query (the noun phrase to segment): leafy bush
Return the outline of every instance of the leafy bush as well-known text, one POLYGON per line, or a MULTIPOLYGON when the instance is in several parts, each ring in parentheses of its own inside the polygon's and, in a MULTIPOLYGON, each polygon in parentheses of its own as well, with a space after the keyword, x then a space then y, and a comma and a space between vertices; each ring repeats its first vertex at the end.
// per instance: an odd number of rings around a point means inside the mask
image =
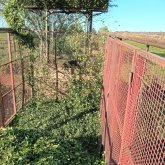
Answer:
POLYGON ((98 80, 94 83, 88 80, 84 81, 74 79, 68 91, 68 97, 67 97, 59 102, 52 101, 46 102, 40 102, 39 106, 35 106, 34 102, 29 103, 25 109, 20 112, 12 124, 7 128, 3 129, 0 133, 0 159, 2 165, 11 164, 9 165, 16 164, 43 164, 64 165, 62 164, 76 165, 87 164, 85 165, 98 164, 104 164, 104 162, 100 160, 99 155, 99 136, 100 124, 99 115, 100 85, 101 84, 98 80))

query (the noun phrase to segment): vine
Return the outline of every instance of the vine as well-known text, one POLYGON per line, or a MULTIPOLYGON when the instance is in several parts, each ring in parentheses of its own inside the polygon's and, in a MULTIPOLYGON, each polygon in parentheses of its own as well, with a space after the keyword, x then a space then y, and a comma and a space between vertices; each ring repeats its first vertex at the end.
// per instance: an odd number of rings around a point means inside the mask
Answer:
MULTIPOLYGON (((53 9, 71 10, 73 9, 82 10, 90 10, 95 11, 95 10, 99 11, 107 10, 109 3, 111 0, 79 0, 49 0, 45 1, 35 0, 27 0, 25 3, 27 7, 35 7, 53 9)), ((22 0, 19 1, 22 2, 22 0)))
POLYGON ((33 38, 34 38, 33 34, 31 34, 29 30, 25 29, 24 23, 25 19, 25 13, 24 4, 22 3, 18 0, 8 0, 8 2, 4 9, 3 13, 6 20, 9 25, 12 29, 16 31, 16 37, 21 44, 26 46, 30 48, 33 48, 34 46, 33 38))

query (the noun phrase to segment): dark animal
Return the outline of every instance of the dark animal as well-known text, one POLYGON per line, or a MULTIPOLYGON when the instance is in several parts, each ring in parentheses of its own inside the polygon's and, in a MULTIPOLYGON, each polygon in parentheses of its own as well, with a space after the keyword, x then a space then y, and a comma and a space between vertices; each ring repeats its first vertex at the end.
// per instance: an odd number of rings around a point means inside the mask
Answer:
POLYGON ((78 61, 76 60, 71 60, 67 61, 63 63, 63 67, 66 69, 73 68, 80 68, 80 65, 78 61))

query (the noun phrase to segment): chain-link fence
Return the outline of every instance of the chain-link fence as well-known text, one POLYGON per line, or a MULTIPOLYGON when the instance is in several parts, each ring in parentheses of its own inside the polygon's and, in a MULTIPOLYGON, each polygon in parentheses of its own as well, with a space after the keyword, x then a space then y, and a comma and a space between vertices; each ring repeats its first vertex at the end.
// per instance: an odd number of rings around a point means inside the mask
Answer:
POLYGON ((0 127, 2 127, 8 125, 14 117, 17 111, 22 108, 24 104, 28 101, 31 96, 31 87, 28 85, 28 81, 29 77, 28 77, 30 61, 30 52, 26 49, 18 44, 15 39, 14 34, 8 33, 2 32, 4 33, 0 33, 0 127))
MULTIPOLYGON (((35 85, 40 94, 46 96, 47 99, 61 98, 67 94, 66 91, 70 82, 71 78, 79 78, 82 74, 83 76, 84 68, 96 67, 92 69, 99 68, 97 62, 98 58, 95 58, 104 54, 104 46, 105 36, 98 35, 94 34, 90 34, 90 39, 88 39, 86 33, 61 33, 49 31, 48 47, 43 46, 41 55, 36 58, 34 64, 34 71, 35 75, 34 75, 36 83, 35 85), (88 46, 87 43, 87 38, 88 40, 88 46)), ((45 40, 41 42, 47 42, 45 40)))
MULTIPOLYGON (((0 41, 0 59, 1 57, 0 65, 0 84, 1 90, 0 103, 0 126, 2 127, 7 125, 11 122, 15 115, 18 110, 28 101, 31 96, 37 101, 41 101, 41 97, 45 101, 50 99, 54 99, 58 100, 67 95, 67 90, 72 79, 76 79, 83 78, 80 76, 84 76, 85 78, 89 78, 90 73, 87 74, 87 72, 91 72, 91 70, 97 71, 100 67, 97 60, 99 60, 98 56, 100 57, 104 54, 104 49, 103 45, 105 40, 104 36, 93 34, 87 37, 86 33, 65 33, 49 32, 49 36, 48 40, 42 40, 42 41, 37 38, 34 39, 37 45, 33 52, 27 49, 20 45, 16 39, 14 34, 1 32, 0 41), (47 42, 47 44, 43 43, 47 42)), ((91 74, 95 73, 93 72, 91 74)))
POLYGON ((105 156, 107 164, 119 164, 124 165, 143 164, 147 165, 152 164, 165 164, 165 154, 164 156, 165 148, 165 59, 155 55, 135 48, 129 45, 113 39, 112 38, 108 38, 106 46, 106 56, 104 68, 104 75, 101 105, 100 109, 101 111, 101 126, 102 144, 105 150, 105 156))

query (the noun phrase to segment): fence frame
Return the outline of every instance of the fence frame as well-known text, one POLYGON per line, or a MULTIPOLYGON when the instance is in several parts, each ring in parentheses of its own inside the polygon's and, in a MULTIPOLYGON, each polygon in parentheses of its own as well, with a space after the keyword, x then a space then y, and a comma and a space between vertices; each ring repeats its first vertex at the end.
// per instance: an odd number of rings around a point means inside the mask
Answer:
MULTIPOLYGON (((156 64, 165 69, 165 59, 162 57, 160 57, 148 52, 146 52, 128 44, 124 43, 120 41, 109 37, 107 40, 106 47, 106 51, 104 67, 104 71, 103 84, 101 98, 100 110, 101 116, 101 144, 104 148, 105 152, 106 163, 109 165, 109 164, 113 164, 112 159, 112 150, 114 146, 113 147, 113 142, 111 142, 111 137, 114 131, 116 131, 117 130, 112 130, 108 127, 113 123, 107 123, 110 119, 108 114, 107 113, 110 109, 112 107, 107 107, 110 98, 109 97, 110 92, 112 92, 115 100, 115 106, 117 106, 116 103, 116 92, 110 91, 110 87, 112 84, 112 82, 110 82, 111 72, 111 65, 113 56, 111 57, 112 54, 116 54, 119 53, 119 59, 117 64, 115 64, 117 72, 115 73, 119 74, 119 68, 118 66, 121 59, 122 54, 121 49, 122 47, 126 48, 126 47, 133 51, 132 60, 132 64, 130 72, 129 70, 128 84, 128 88, 126 98, 126 105, 124 117, 124 122, 123 129, 121 135, 121 142, 119 155, 119 159, 117 163, 121 165, 131 165, 135 164, 134 161, 131 156, 131 153, 127 155, 123 155, 124 146, 125 142, 125 138, 128 136, 124 136, 128 133, 128 128, 126 123, 127 123, 129 119, 131 123, 136 123, 137 118, 136 117, 132 119, 130 119, 130 114, 128 113, 132 113, 132 115, 138 114, 139 109, 137 108, 134 110, 137 112, 129 112, 131 103, 131 100, 133 96, 132 93, 134 89, 135 89, 133 85, 137 84, 136 90, 134 94, 137 97, 132 99, 134 99, 134 106, 138 108, 139 100, 139 95, 142 89, 143 77, 145 73, 146 66, 146 62, 147 60, 155 64, 156 64), (139 75, 134 75, 137 74, 137 65, 139 68, 139 75), (140 68, 138 65, 139 61, 138 62, 139 58, 141 58, 140 64, 140 68), (117 51, 113 49, 118 49, 117 51), (136 83, 134 82, 132 81, 136 81, 136 83)), ((115 115, 115 120, 118 120, 118 112, 112 108, 111 112, 114 111, 115 115)), ((113 80, 116 82, 114 90, 118 85, 119 78, 117 78, 121 75, 116 75, 117 80, 113 80)), ((129 139, 128 146, 132 146, 133 141, 131 141, 135 139, 129 139)), ((131 129, 135 131, 135 127, 131 127, 131 129)), ((132 132, 130 136, 134 136, 132 132)), ((117 124, 119 125, 118 121, 117 124)))
POLYGON ((22 107, 21 107, 22 109, 25 103, 25 80, 26 82, 24 75, 24 59, 28 58, 30 59, 29 53, 28 56, 23 56, 22 51, 23 48, 18 44, 18 50, 16 50, 16 45, 15 40, 11 39, 11 34, 14 35, 15 35, 15 33, 12 29, 8 28, 3 28, 1 29, 0 30, 0 34, 4 34, 6 39, 5 38, 5 43, 7 47, 8 60, 9 61, 5 63, 0 65, 0 67, 9 66, 10 81, 8 78, 8 82, 9 80, 11 84, 11 89, 10 89, 6 92, 2 94, 2 85, 0 81, 0 119, 1 123, 0 124, 0 128, 6 127, 7 125, 11 123, 11 122, 15 117, 16 114, 19 109, 17 107, 16 102, 17 104, 16 97, 16 89, 20 87, 21 86, 22 97, 21 95, 22 104, 21 102, 22 107), (10 92, 12 96, 11 100, 13 105, 13 112, 10 116, 10 117, 5 120, 5 115, 4 100, 3 102, 4 97, 5 97, 10 94, 10 92), (20 74, 21 81, 16 86, 15 82, 13 66, 14 61, 15 62, 20 62, 21 72, 21 76, 20 74), (12 52, 20 54, 18 55, 20 56, 16 59, 12 59, 12 52), (15 44, 13 45, 13 49, 12 51, 11 44, 15 44))
POLYGON ((127 40, 137 42, 143 44, 147 45, 146 46, 146 50, 149 51, 149 47, 152 46, 157 47, 163 49, 165 49, 165 33, 163 32, 156 32, 158 33, 150 32, 110 32, 107 34, 111 37, 116 38, 120 40, 127 40), (156 34, 156 38, 155 36, 156 34))

